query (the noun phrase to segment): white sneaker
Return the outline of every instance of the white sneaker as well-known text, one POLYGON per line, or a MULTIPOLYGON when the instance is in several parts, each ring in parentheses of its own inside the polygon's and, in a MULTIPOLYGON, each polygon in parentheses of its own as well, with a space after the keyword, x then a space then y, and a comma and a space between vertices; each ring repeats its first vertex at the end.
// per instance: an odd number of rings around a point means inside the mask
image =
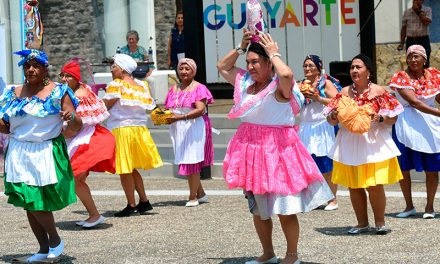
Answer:
POLYGON ((207 203, 208 201, 208 197, 206 193, 203 197, 197 199, 200 205, 200 203, 207 203))
POLYGON ((253 260, 245 262, 245 264, 273 264, 281 262, 279 261, 281 260, 277 257, 276 256, 272 257, 272 258, 265 261, 259 262, 261 261, 253 260))
POLYGON ((416 211, 414 207, 413 209, 408 211, 402 212, 396 215, 397 218, 407 218, 416 214, 416 211))
POLYGON ((28 263, 37 262, 43 260, 47 258, 48 254, 42 253, 37 253, 33 255, 25 260, 28 263))
POLYGON ((187 202, 185 206, 188 207, 195 207, 199 205, 199 204, 198 200, 193 201, 191 200, 187 202))
POLYGON ((64 242, 65 241, 61 240, 60 244, 54 248, 49 248, 49 254, 47 255, 47 259, 53 259, 59 257, 62 253, 64 249, 64 242))

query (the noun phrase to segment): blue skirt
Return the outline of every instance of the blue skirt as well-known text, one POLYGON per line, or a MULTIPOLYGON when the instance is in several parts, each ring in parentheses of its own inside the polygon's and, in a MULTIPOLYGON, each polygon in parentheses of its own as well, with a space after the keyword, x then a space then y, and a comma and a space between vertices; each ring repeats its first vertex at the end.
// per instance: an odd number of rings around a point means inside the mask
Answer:
POLYGON ((324 174, 332 171, 333 169, 333 160, 326 156, 317 157, 316 155, 312 154, 312 157, 319 169, 322 174, 324 174))
POLYGON ((402 171, 408 171, 413 169, 419 172, 425 171, 430 172, 436 172, 440 171, 440 153, 426 153, 413 150, 407 147, 403 144, 398 141, 395 130, 394 125, 392 131, 392 136, 394 141, 401 153, 401 156, 397 156, 400 167, 402 171))

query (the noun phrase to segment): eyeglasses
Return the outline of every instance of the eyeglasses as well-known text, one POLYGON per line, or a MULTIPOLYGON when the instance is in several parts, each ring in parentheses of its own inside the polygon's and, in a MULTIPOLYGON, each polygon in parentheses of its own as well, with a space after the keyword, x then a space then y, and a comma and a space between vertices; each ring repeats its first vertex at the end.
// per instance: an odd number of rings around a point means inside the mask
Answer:
POLYGON ((70 75, 65 73, 60 73, 59 76, 60 79, 64 79, 63 78, 67 79, 71 79, 74 77, 70 75))
POLYGON ((316 68, 316 66, 312 64, 304 64, 303 67, 305 69, 310 68, 311 69, 316 68))

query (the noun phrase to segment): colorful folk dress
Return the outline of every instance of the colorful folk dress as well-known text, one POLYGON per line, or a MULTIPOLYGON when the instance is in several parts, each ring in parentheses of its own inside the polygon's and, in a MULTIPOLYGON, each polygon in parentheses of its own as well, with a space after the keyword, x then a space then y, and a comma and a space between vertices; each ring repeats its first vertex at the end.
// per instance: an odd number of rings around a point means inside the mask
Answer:
MULTIPOLYGON (((319 102, 307 99, 305 104, 302 108, 298 118, 300 119, 298 135, 310 154, 311 154, 321 173, 327 173, 332 171, 333 167, 333 163, 331 159, 327 157, 329 151, 334 144, 335 136, 335 128, 328 123, 326 117, 323 112, 325 106, 319 102)), ((325 90, 326 80, 330 80, 334 84, 338 91, 340 91, 341 87, 336 79, 328 75, 324 75, 319 80, 316 88, 318 91, 320 96, 326 98, 325 90)))
POLYGON ((106 172, 115 173, 115 139, 109 130, 99 124, 108 118, 110 114, 108 113, 104 103, 91 89, 88 85, 81 83, 80 85, 86 88, 87 92, 86 96, 77 97, 79 100, 79 104, 76 110, 77 115, 81 117, 83 124, 81 131, 73 138, 66 139, 70 159, 73 171, 75 177, 82 173, 91 171, 98 172, 106 172))
MULTIPOLYGON (((353 133, 341 126, 336 137, 335 142, 330 151, 328 156, 334 161, 332 176, 332 182, 350 188, 367 188, 371 186, 396 183, 403 178, 396 156, 401 155, 391 136, 391 127, 383 123, 372 122, 369 130, 363 134, 359 134, 353 133)), ((352 88, 355 98, 353 98, 360 106, 368 103, 377 114, 388 117, 394 117, 403 112, 403 108, 396 98, 385 91, 382 95, 373 98, 369 98, 370 88, 360 95, 352 88)), ((334 99, 336 100, 341 96, 338 96, 334 99)), ((329 103, 328 107, 333 104, 329 103)))
MULTIPOLYGON (((210 120, 206 112, 205 114, 195 119, 181 120, 175 122, 170 125, 170 135, 172 140, 175 157, 174 163, 179 165, 179 175, 189 175, 201 172, 202 167, 213 165, 214 150, 212 140, 212 129, 210 120)), ((214 103, 212 95, 205 85, 200 84, 191 91, 175 91, 175 85, 170 89, 165 100, 165 107, 176 114, 186 114, 195 109, 195 102, 206 99, 206 105, 214 103)))
POLYGON ((309 211, 325 203, 333 198, 332 194, 314 161, 297 135, 294 127, 295 115, 299 112, 301 103, 304 99, 298 88, 292 89, 293 93, 290 102, 278 102, 275 95, 279 80, 275 75, 269 85, 257 94, 253 95, 247 93, 248 87, 254 83, 249 73, 241 69, 237 73, 234 89, 234 100, 235 104, 228 115, 229 118, 240 118, 242 122, 229 143, 223 165, 223 175, 229 188, 243 188, 249 200, 249 206, 252 213, 257 214, 263 219, 267 219, 276 214, 289 215, 309 211))
POLYGON ((160 155, 147 127, 147 117, 146 110, 151 110, 155 108, 155 103, 151 96, 147 82, 141 81, 134 79, 138 85, 132 85, 127 82, 120 79, 114 79, 107 87, 103 99, 118 99, 109 110, 110 116, 107 121, 107 126, 112 132, 116 141, 116 174, 127 174, 132 173, 134 169, 142 169, 147 170, 159 167, 163 165, 160 155))
POLYGON ((59 210, 76 201, 76 197, 72 171, 65 141, 61 134, 63 122, 60 116, 62 98, 67 94, 76 108, 78 101, 71 90, 67 85, 57 84, 48 97, 43 100, 35 96, 28 98, 17 97, 14 87, 7 89, 0 98, 0 114, 2 119, 10 123, 10 136, 5 161, 5 194, 9 197, 7 202, 30 211, 54 211, 59 210))
MULTIPOLYGON (((422 112, 413 107, 396 92, 397 98, 404 108, 404 111, 399 117, 394 127, 393 134, 394 139, 402 154, 398 159, 402 170, 405 171, 414 169, 418 171, 440 171, 440 118, 436 116, 422 112)), ((431 107, 436 107, 436 97, 440 92, 440 71, 433 68, 425 69, 425 81, 415 79, 411 79, 407 72, 403 71, 394 74, 389 85, 391 89, 396 91, 399 89, 409 89, 414 91, 416 98, 431 107)))

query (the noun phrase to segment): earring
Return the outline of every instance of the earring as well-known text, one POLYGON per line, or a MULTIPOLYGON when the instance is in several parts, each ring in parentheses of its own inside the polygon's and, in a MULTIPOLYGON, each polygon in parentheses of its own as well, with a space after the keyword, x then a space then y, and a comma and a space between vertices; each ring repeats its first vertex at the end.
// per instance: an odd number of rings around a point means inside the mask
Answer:
POLYGON ((46 76, 43 80, 43 85, 45 86, 49 85, 50 82, 49 77, 46 76))

